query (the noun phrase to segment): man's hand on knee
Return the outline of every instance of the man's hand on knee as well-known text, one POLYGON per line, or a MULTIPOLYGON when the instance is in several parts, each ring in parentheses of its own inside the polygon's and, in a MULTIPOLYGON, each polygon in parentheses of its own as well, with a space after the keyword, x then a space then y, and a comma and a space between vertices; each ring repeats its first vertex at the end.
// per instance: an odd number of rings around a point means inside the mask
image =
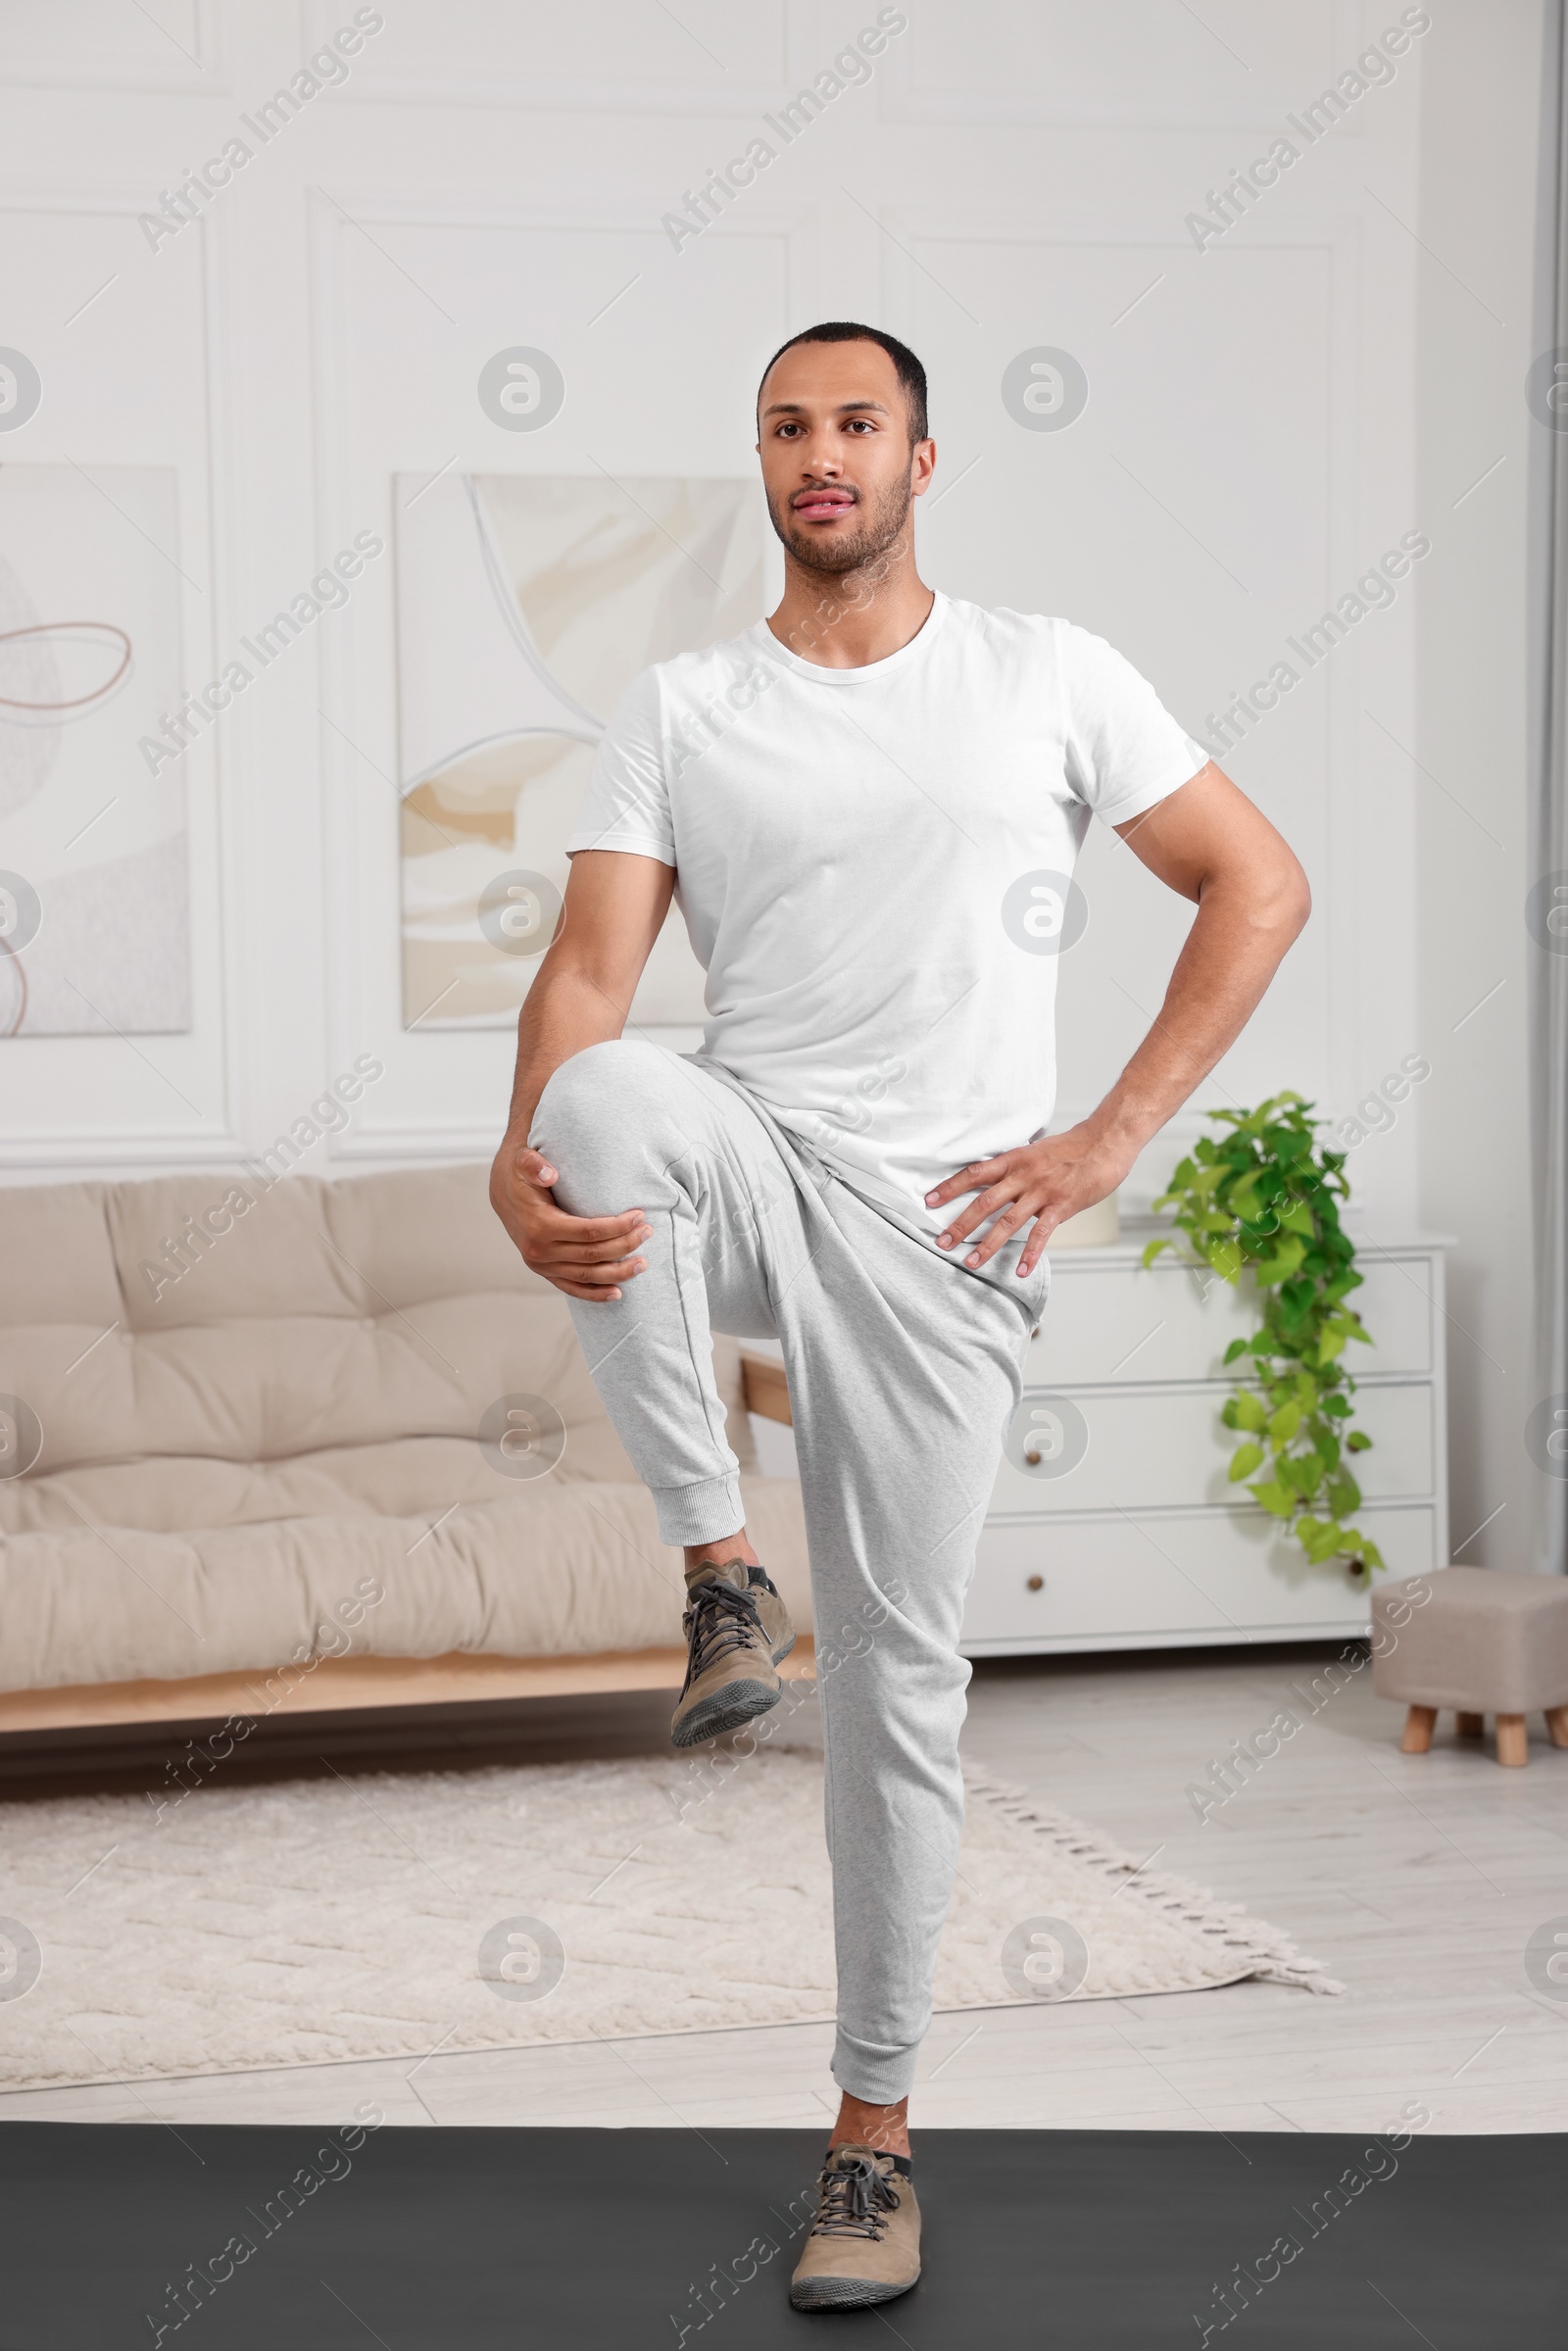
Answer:
POLYGON ((528 1267, 568 1297, 612 1303, 622 1296, 618 1285, 646 1269, 646 1259, 631 1253, 653 1231, 640 1208, 612 1217, 587 1218, 571 1215, 558 1205, 550 1189, 558 1179, 557 1170, 536 1151, 510 1142, 504 1145, 491 1169, 490 1201, 528 1267))

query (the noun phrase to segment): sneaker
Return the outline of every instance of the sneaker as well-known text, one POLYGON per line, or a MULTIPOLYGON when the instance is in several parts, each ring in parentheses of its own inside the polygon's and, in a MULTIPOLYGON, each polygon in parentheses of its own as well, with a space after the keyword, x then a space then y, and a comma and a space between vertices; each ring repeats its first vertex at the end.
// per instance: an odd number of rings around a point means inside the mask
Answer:
POLYGON ((688 1671, 671 1726, 671 1743, 681 1749, 735 1728, 771 1708, 781 1696, 782 1687, 776 1668, 794 1646, 795 1635, 784 1602, 764 1569, 736 1560, 725 1564, 708 1563, 687 1575, 688 1603, 682 1620, 688 1642, 688 1671))
POLYGON ((798 2311, 862 2307, 896 2297, 912 2287, 920 2276, 920 2218, 910 2174, 898 2168, 901 2159, 863 2144, 846 2143, 831 2149, 818 2180, 818 2211, 791 2281, 790 2300, 798 2311))

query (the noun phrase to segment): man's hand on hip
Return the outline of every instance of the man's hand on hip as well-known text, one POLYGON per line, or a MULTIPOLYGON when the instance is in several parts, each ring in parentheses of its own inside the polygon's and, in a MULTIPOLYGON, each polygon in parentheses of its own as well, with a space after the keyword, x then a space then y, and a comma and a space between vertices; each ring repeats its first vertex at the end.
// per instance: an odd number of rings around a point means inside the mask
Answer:
POLYGON ((568 1297, 612 1303, 622 1296, 618 1285, 646 1269, 646 1259, 630 1253, 653 1232, 640 1208, 613 1217, 588 1218, 573 1216, 556 1204, 551 1188, 558 1178, 556 1169, 532 1149, 508 1142, 496 1157, 490 1179, 490 1201, 529 1268, 568 1297))
POLYGON ((970 1165, 925 1196, 927 1206, 940 1206, 968 1194, 978 1196, 938 1235, 938 1248, 955 1249, 989 1219, 990 1227, 962 1262, 971 1269, 984 1265, 1032 1219, 1034 1225, 1015 1269, 1019 1280, 1028 1277, 1047 1248, 1052 1233, 1065 1219, 1106 1198, 1124 1178, 1138 1153, 1136 1144, 1111 1140, 1085 1124, 970 1165))
POLYGON ((1091 1118, 1067 1131, 971 1164, 925 1196, 928 1207, 977 1195, 938 1237, 938 1247, 954 1250, 983 1224, 990 1227, 962 1262, 979 1268, 1033 1219, 1016 1270, 1021 1279, 1032 1272, 1060 1222, 1108 1196, 1126 1176, 1138 1155, 1234 1043, 1308 914, 1311 897, 1298 862, 1274 828, 1211 760, 1184 785, 1115 830, 1152 873, 1199 908, 1156 1018, 1113 1088, 1091 1118))

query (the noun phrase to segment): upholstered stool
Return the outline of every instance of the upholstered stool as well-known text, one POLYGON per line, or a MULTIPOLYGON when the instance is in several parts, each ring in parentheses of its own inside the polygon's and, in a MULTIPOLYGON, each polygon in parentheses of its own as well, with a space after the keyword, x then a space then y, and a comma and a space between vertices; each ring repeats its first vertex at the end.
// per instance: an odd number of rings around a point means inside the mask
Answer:
POLYGON ((1460 1736, 1481 1737, 1487 1714, 1494 1715, 1498 1764, 1523 1767, 1528 1762, 1526 1715, 1543 1710, 1553 1745, 1568 1747, 1568 1578, 1459 1566, 1379 1588, 1372 1596, 1374 1690, 1409 1706, 1400 1747, 1409 1754, 1429 1750, 1438 1710, 1454 1709, 1460 1736))

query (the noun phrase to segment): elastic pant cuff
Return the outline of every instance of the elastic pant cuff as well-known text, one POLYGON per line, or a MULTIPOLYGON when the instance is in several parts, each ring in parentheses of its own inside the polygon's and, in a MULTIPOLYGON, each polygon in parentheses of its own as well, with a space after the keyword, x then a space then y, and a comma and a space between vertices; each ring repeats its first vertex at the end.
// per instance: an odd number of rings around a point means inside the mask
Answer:
POLYGON ((860 2041, 838 2026, 830 2073, 841 2089, 868 2104, 893 2105, 909 2095, 913 2085, 919 2044, 902 2048, 860 2041))
POLYGON ((674 1547, 683 1547, 720 1540, 741 1530, 745 1520, 738 1476, 731 1475, 669 1489, 653 1489, 662 1543, 674 1547))

